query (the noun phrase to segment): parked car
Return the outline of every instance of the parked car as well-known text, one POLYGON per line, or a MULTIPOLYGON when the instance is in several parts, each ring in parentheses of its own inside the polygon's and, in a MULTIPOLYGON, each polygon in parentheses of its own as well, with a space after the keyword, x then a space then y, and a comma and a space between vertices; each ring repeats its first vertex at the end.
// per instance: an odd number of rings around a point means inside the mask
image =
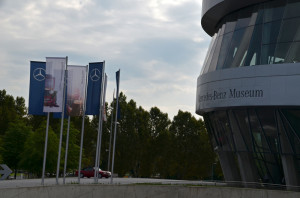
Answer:
MULTIPOLYGON (((87 168, 83 168, 80 172, 80 176, 81 178, 88 177, 86 178, 94 177, 94 170, 97 168, 91 167, 85 167, 87 168)), ((111 172, 107 171, 104 171, 99 168, 99 171, 98 178, 102 178, 103 177, 107 178, 111 177, 111 172)), ((75 176, 78 176, 78 171, 76 171, 75 176)))

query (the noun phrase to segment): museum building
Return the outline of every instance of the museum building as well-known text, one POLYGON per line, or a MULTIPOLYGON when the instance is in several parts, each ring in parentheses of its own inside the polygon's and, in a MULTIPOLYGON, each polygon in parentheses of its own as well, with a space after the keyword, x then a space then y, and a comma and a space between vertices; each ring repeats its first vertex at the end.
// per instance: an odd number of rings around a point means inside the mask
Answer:
POLYGON ((201 24, 203 28, 212 38, 197 84, 196 113, 203 116, 215 151, 218 155, 226 182, 241 182, 247 185, 253 183, 283 184, 289 187, 300 186, 300 0, 203 0, 201 24))

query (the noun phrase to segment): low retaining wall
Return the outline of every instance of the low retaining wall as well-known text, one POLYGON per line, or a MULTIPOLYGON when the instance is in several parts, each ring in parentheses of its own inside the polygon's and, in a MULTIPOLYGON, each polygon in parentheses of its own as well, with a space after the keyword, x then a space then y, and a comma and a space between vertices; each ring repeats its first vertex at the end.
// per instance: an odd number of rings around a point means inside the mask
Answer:
POLYGON ((0 197, 3 198, 97 198, 149 198, 300 198, 300 192, 293 192, 272 190, 254 189, 239 188, 219 187, 180 186, 158 185, 79 185, 74 184, 70 185, 48 186, 42 187, 14 188, 0 189, 0 197))

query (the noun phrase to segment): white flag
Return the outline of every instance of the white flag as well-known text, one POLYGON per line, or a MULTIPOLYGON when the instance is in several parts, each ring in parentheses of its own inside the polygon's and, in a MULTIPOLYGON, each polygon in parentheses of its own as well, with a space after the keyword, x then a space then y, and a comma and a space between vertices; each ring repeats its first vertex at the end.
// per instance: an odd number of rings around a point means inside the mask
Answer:
POLYGON ((67 114, 71 116, 79 116, 83 115, 83 111, 85 99, 86 76, 86 74, 87 69, 86 66, 70 66, 69 64, 68 68, 67 91, 67 102, 66 106, 67 110, 67 114))
POLYGON ((63 101, 64 83, 65 77, 66 61, 66 57, 62 58, 51 58, 47 57, 46 60, 46 76, 45 83, 44 102, 44 106, 43 111, 46 112, 62 112, 63 101))

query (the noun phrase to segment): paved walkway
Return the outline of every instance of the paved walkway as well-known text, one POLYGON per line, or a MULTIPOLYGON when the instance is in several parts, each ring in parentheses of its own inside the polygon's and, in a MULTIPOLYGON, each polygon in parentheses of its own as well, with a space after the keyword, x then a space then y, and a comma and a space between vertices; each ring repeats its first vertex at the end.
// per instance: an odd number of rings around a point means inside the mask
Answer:
MULTIPOLYGON (((199 181, 179 180, 170 180, 160 179, 138 178, 114 178, 113 180, 113 184, 118 185, 138 184, 139 183, 163 184, 182 185, 216 185, 216 183, 210 182, 199 181)), ((12 188, 31 187, 42 186, 41 183, 41 179, 22 179, 18 180, 6 180, 0 181, 0 189, 3 188, 12 188)), ((44 181, 44 185, 47 186, 56 185, 56 179, 54 178, 46 178, 44 181)), ((68 184, 77 184, 78 182, 78 178, 76 177, 67 177, 65 183, 68 184)), ((94 184, 94 179, 92 178, 81 178, 80 181, 81 184, 94 184)), ((110 185, 111 179, 101 178, 102 179, 98 179, 98 183, 101 184, 110 185)), ((63 185, 63 178, 59 178, 59 185, 63 185)), ((221 185, 225 185, 223 184, 218 184, 221 185)))

